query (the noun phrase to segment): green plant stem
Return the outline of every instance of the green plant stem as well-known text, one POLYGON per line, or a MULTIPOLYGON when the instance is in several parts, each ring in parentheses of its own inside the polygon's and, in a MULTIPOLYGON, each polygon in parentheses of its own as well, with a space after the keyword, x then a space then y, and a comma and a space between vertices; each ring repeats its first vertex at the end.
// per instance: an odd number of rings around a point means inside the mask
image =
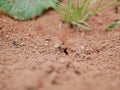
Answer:
POLYGON ((67 5, 64 4, 64 5, 60 3, 58 3, 56 10, 60 13, 63 19, 64 20, 70 24, 72 24, 78 26, 78 28, 82 28, 87 30, 91 30, 90 26, 84 22, 89 18, 89 17, 107 8, 114 3, 112 2, 111 2, 106 5, 102 6, 103 0, 96 1, 96 3, 98 3, 96 7, 95 6, 93 10, 90 10, 92 6, 91 7, 92 0, 75 0, 73 3, 73 0, 68 0, 67 5))

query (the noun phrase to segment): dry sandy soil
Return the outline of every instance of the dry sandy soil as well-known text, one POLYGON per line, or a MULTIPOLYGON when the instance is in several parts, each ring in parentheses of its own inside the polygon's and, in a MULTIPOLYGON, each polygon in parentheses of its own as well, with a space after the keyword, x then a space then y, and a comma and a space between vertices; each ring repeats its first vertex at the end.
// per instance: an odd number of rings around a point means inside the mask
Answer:
POLYGON ((51 10, 46 13, 42 16, 34 20, 28 21, 18 21, 11 18, 5 15, 0 14, 0 90, 120 90, 120 26, 111 31, 104 31, 104 28, 110 23, 115 20, 120 19, 120 13, 115 13, 114 8, 110 7, 97 15, 91 17, 88 21, 93 28, 93 30, 91 31, 80 30, 78 33, 75 28, 70 28, 67 23, 62 24, 62 28, 58 30, 58 26, 60 18, 56 11, 51 10))

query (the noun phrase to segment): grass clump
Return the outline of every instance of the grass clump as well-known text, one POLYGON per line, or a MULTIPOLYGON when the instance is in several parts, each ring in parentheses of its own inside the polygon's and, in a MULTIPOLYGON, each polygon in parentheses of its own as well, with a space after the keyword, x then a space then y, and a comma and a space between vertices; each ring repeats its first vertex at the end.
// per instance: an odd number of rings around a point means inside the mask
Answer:
POLYGON ((89 17, 90 16, 95 14, 99 12, 100 11, 101 11, 110 5, 111 3, 108 4, 104 6, 102 6, 102 4, 104 0, 68 0, 67 3, 58 3, 55 7, 55 8, 60 14, 62 18, 62 20, 67 22, 71 25, 75 25, 79 28, 78 29, 82 28, 86 30, 90 30, 92 29, 88 23, 86 23, 86 21, 89 17), (94 9, 93 7, 94 5, 94 9))

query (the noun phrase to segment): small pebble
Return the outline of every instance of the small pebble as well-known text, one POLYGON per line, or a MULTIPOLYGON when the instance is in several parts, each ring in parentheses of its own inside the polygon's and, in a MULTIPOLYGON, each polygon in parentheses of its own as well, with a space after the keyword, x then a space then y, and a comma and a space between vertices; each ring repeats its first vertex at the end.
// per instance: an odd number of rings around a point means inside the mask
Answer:
POLYGON ((24 46, 25 46, 25 42, 21 42, 21 45, 24 46))
POLYGON ((81 49, 84 49, 84 46, 80 46, 81 49))
POLYGON ((46 41, 45 42, 45 46, 48 46, 48 43, 50 42, 46 41))
POLYGON ((37 49, 38 49, 38 46, 35 45, 34 48, 37 49))
POLYGON ((61 47, 61 44, 59 43, 55 43, 54 47, 57 48, 61 47))
POLYGON ((52 78, 56 78, 58 75, 59 74, 55 71, 54 70, 51 74, 52 78))
POLYGON ((36 49, 38 49, 38 47, 35 43, 31 43, 32 47, 36 49))

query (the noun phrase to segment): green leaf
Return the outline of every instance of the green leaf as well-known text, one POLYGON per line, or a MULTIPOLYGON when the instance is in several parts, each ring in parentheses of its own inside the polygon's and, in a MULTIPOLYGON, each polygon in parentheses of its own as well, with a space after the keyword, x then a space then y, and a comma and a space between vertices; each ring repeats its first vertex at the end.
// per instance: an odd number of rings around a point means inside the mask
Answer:
POLYGON ((44 10, 45 10, 51 7, 54 7, 55 3, 56 3, 60 0, 0 0, 0 11, 2 11, 15 18, 16 19, 23 20, 27 20, 33 17, 33 16, 37 16, 42 14, 44 10))
POLYGON ((120 20, 118 21, 117 21, 109 25, 106 29, 107 30, 111 30, 120 24, 120 20))

